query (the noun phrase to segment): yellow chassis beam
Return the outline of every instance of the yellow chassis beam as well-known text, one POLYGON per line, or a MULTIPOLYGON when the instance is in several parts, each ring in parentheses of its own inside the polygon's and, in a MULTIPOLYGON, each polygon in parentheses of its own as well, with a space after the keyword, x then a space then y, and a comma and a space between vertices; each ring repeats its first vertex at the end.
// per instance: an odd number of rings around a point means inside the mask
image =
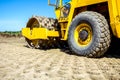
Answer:
POLYGON ((54 31, 48 30, 45 28, 33 28, 31 31, 30 28, 23 28, 22 31, 22 35, 27 38, 31 40, 38 39, 48 39, 48 37, 59 37, 59 32, 58 31, 54 31))

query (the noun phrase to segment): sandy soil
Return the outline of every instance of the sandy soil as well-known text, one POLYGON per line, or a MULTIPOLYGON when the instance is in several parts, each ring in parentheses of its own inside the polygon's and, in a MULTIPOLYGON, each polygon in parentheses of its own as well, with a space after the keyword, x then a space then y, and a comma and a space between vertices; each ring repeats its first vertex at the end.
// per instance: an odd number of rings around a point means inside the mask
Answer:
POLYGON ((25 47, 26 45, 25 41, 24 43, 24 38, 6 38, 0 37, 0 80, 120 80, 120 55, 114 55, 108 54, 101 58, 89 58, 68 54, 69 51, 67 50, 54 49, 46 50, 32 49, 25 47))

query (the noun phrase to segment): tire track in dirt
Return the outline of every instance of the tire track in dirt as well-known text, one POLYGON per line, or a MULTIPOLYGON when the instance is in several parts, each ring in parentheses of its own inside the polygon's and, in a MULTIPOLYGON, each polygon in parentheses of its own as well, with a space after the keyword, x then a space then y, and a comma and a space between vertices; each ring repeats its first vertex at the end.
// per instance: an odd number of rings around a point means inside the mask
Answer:
MULTIPOLYGON (((116 61, 114 61, 114 59, 104 59, 104 60, 100 60, 95 63, 97 64, 99 69, 101 70, 106 79, 108 79, 108 80, 119 80, 120 79, 120 71, 115 69, 115 67, 112 67, 114 65, 114 66, 117 66, 115 64, 112 64, 112 65, 108 63, 116 63, 116 61), (98 62, 99 62, 99 63, 98 62)), ((118 64, 117 65, 118 65, 118 64)), ((120 66, 120 65, 119 65, 120 66)), ((120 68, 119 69, 120 69, 120 68)))
POLYGON ((100 79, 101 80, 105 80, 105 78, 101 71, 96 64, 94 60, 95 59, 87 59, 86 57, 85 61, 85 65, 86 69, 85 68, 86 72, 87 73, 88 73, 90 78, 93 80, 100 79))
POLYGON ((74 64, 73 69, 73 75, 74 73, 73 77, 75 80, 79 79, 83 79, 90 80, 89 76, 86 72, 86 70, 84 58, 80 59, 79 57, 75 57, 74 59, 74 63, 72 64, 74 64))

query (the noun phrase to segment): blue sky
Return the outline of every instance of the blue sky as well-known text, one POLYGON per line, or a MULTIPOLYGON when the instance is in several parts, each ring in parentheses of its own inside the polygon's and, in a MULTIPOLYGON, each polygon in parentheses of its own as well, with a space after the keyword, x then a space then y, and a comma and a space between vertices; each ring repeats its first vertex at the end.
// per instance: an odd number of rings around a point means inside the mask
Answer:
POLYGON ((23 28, 21 27, 25 27, 27 22, 29 19, 30 17, 31 19, 32 15, 36 15, 41 16, 51 17, 55 18, 54 9, 54 7, 50 6, 48 6, 48 0, 0 0, 0 31, 19 31, 23 28))

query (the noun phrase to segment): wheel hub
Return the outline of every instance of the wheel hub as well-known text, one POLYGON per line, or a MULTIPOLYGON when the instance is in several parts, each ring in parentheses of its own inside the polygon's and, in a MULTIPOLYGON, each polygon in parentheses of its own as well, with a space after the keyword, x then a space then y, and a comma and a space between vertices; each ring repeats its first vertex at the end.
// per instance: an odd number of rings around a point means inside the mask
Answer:
POLYGON ((74 33, 74 37, 76 41, 79 46, 86 46, 91 42, 92 38, 92 33, 93 35, 91 27, 89 24, 85 23, 83 23, 79 24, 76 28, 74 33))
POLYGON ((80 31, 79 36, 79 38, 83 41, 87 40, 88 36, 88 31, 84 29, 85 30, 80 31))

